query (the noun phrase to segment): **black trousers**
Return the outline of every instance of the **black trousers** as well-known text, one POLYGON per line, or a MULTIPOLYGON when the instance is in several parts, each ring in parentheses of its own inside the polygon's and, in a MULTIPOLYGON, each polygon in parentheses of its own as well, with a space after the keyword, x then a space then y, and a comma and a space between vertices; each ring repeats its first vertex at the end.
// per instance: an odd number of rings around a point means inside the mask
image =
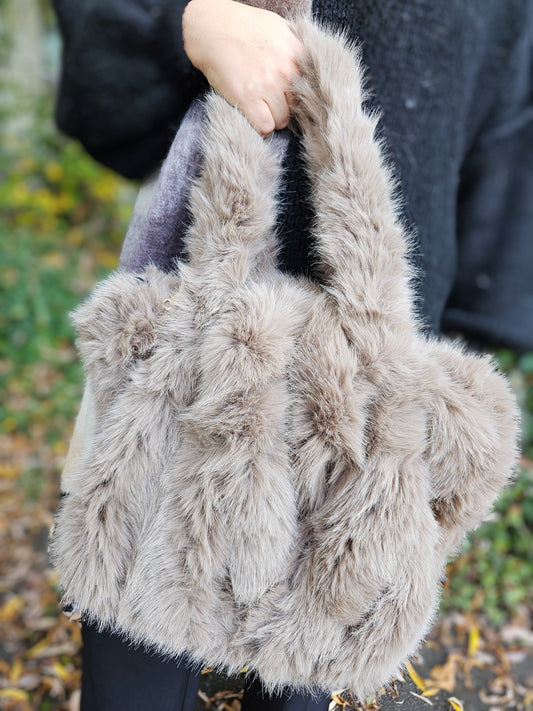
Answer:
MULTIPOLYGON (((82 680, 81 711, 193 711, 201 678, 201 667, 186 658, 172 660, 152 653, 142 647, 134 648, 117 635, 106 631, 98 632, 96 628, 82 620, 83 659, 82 680)), ((317 697, 307 694, 291 693, 289 688, 276 695, 266 694, 259 680, 253 677, 245 681, 241 711, 327 711, 330 701, 330 694, 325 693, 317 697)))

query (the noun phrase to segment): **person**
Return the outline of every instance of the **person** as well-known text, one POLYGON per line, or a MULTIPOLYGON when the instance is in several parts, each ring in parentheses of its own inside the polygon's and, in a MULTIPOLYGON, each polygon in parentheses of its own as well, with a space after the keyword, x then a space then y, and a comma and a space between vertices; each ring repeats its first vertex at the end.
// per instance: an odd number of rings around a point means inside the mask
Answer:
MULTIPOLYGON (((501 345, 526 351, 533 345, 533 257, 531 196, 533 188, 533 130, 532 67, 533 3, 528 0, 429 1, 385 0, 314 0, 313 11, 320 19, 342 27, 362 44, 363 60, 368 69, 369 103, 382 111, 380 130, 395 168, 403 199, 402 218, 416 236, 412 258, 418 271, 417 308, 428 332, 459 332, 483 348, 501 345)), ((158 167, 190 102, 210 84, 232 103, 236 103, 256 129, 264 135, 287 126, 290 115, 290 82, 298 71, 299 44, 283 16, 231 0, 96 0, 81 3, 70 0, 53 0, 65 44, 56 116, 60 128, 80 140, 93 157, 129 178, 144 178, 158 167)), ((141 649, 132 649, 113 636, 84 624, 82 709, 191 709, 199 680, 200 668, 158 658, 141 649)), ((278 265, 287 272, 314 275, 310 231, 312 216, 297 135, 292 135, 284 163, 284 180, 278 226, 281 247, 278 265)), ((285 691, 277 696, 264 696, 258 678, 245 686, 242 708, 326 708, 330 697, 313 698, 285 691)))

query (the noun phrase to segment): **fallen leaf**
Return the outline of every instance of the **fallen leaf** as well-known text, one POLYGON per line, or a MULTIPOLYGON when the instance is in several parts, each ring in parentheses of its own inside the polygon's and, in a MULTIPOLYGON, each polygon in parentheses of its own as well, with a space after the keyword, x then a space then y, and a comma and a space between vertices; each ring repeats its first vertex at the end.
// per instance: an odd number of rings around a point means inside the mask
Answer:
POLYGON ((55 674, 64 681, 66 681, 71 677, 71 673, 64 665, 59 662, 54 662, 52 665, 52 669, 55 674))
POLYGON ((20 595, 16 595, 11 597, 4 603, 0 609, 0 621, 10 621, 16 618, 19 612, 24 606, 24 599, 20 595))
POLYGON ((420 690, 424 692, 426 689, 425 682, 416 671, 409 661, 406 664, 406 668, 409 675, 412 680, 420 690))
POLYGON ((475 624, 470 629, 469 633, 468 644, 468 656, 473 657, 476 653, 479 647, 480 636, 479 629, 475 624))
POLYGON ((523 704, 526 709, 528 705, 533 704, 533 690, 527 693, 523 700, 523 704))
POLYGON ((23 664, 20 658, 16 658, 10 670, 9 675, 9 679, 12 684, 16 683, 21 675, 23 670, 23 664))
POLYGON ((77 645, 69 642, 62 644, 49 644, 48 640, 45 639, 30 649, 26 656, 31 659, 55 656, 59 656, 62 654, 74 654, 77 650, 77 645))
POLYGON ((483 688, 479 692, 479 697, 482 702, 487 705, 496 705, 503 706, 511 702, 515 701, 515 695, 513 685, 508 679, 495 679, 489 681, 489 692, 483 688))
POLYGON ((521 650, 516 650, 514 651, 507 651, 507 658, 512 666, 519 664, 525 661, 528 657, 527 651, 521 650))
POLYGON ((521 643, 533 647, 533 631, 525 627, 520 627, 516 625, 507 625, 502 627, 500 632, 502 641, 509 644, 514 643, 521 643))
POLYGON ((411 691, 409 691, 410 694, 420 699, 426 703, 431 706, 433 706, 433 702, 429 699, 424 697, 424 696, 411 691))
POLYGON ((16 701, 30 701, 30 696, 26 691, 16 688, 6 688, 0 691, 0 698, 4 698, 16 701))
POLYGON ((68 711, 80 711, 81 699, 81 689, 76 689, 72 694, 69 700, 68 707, 68 711))
POLYGON ((453 710, 454 711, 464 711, 464 708, 462 702, 455 697, 448 697, 448 702, 451 706, 453 710))
POLYGON ((431 669, 430 674, 432 685, 449 693, 455 690, 456 682, 456 671, 459 658, 457 654, 450 654, 448 658, 444 664, 435 666, 431 669))
POLYGON ((20 475, 20 471, 17 467, 10 465, 6 463, 0 462, 0 477, 8 479, 17 479, 20 475))
POLYGON ((33 646, 27 651, 26 656, 29 660, 40 656, 42 652, 46 650, 50 645, 48 638, 45 638, 33 646))
POLYGON ((17 688, 31 690, 35 689, 39 686, 41 679, 40 674, 34 673, 26 673, 17 678, 17 688))

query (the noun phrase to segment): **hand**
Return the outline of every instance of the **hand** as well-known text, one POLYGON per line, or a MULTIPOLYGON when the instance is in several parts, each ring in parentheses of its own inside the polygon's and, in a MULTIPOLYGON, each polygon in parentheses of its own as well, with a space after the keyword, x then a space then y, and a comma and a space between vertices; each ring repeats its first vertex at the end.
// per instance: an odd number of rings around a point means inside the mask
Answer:
POLYGON ((298 59, 304 52, 304 47, 291 30, 288 22, 275 13, 241 4, 235 0, 189 0, 183 15, 183 35, 185 50, 192 64, 204 74, 211 85, 232 104, 237 105, 250 122, 261 134, 266 135, 274 130, 286 127, 289 121, 290 111, 286 93, 299 70, 298 59))

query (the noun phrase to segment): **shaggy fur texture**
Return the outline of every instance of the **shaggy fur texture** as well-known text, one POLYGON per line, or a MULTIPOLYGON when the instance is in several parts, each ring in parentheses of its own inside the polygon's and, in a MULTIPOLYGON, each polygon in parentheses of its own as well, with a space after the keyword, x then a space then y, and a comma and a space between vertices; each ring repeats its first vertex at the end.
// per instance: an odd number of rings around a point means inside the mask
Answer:
POLYGON ((310 16, 312 8, 312 0, 239 0, 245 4, 274 12, 286 18, 290 18, 310 16))
POLYGON ((374 135, 378 118, 365 112, 359 54, 340 37, 304 19, 294 25, 308 51, 295 91, 295 117, 303 135, 316 212, 316 257, 323 271, 322 285, 281 273, 276 267, 275 214, 279 167, 273 148, 254 131, 240 113, 215 94, 209 95, 202 172, 191 193, 192 222, 187 239, 189 259, 169 275, 152 268, 141 274, 116 273, 74 314, 80 348, 95 401, 97 427, 57 516, 51 551, 63 585, 63 602, 76 601, 91 619, 172 656, 184 651, 215 669, 235 674, 244 666, 260 675, 266 687, 349 688, 361 698, 389 679, 425 636, 435 614, 444 562, 466 533, 480 522, 512 470, 516 455, 517 409, 508 385, 489 359, 467 354, 459 346, 423 337, 413 316, 407 236, 398 220, 390 172, 374 135))

